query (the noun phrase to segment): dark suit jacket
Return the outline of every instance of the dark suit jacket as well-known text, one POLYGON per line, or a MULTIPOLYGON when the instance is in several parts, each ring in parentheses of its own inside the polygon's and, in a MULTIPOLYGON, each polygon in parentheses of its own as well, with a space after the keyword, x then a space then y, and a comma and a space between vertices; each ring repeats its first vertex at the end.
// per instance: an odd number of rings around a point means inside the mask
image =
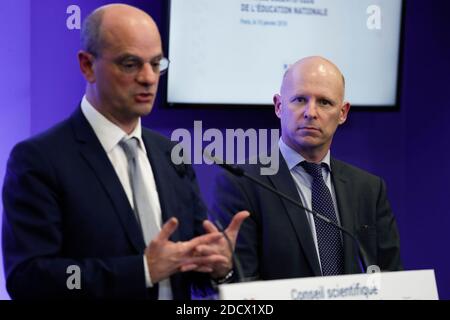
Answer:
MULTIPOLYGON (((240 231, 236 248, 237 254, 241 261, 245 276, 254 279, 276 279, 317 276, 321 275, 319 262, 305 211, 243 177, 235 177, 223 172, 217 179, 213 210, 226 220, 230 220, 230 215, 242 210, 251 211, 251 217, 245 221, 240 231)), ((376 264, 383 270, 401 270, 398 233, 395 220, 387 199, 385 185, 381 179, 366 172, 337 160, 331 158, 332 178, 335 189, 341 224, 355 235, 367 252, 371 264, 376 264)), ((270 176, 260 176, 260 165, 244 165, 246 172, 294 199, 301 202, 295 183, 284 159, 280 153, 280 167, 277 174, 270 176)), ((344 235, 345 273, 361 273, 357 258, 357 252, 351 239, 344 235)))
MULTIPOLYGON (((112 165, 89 123, 79 108, 70 118, 42 134, 16 145, 9 158, 3 190, 4 215, 3 220, 3 252, 8 291, 12 298, 136 298, 141 299, 157 297, 157 285, 152 289, 146 290, 143 259, 145 245, 141 230, 136 220, 129 202, 112 165), (71 274, 65 273, 71 264, 81 267, 81 290, 67 290, 66 281, 71 274)), ((194 172, 190 166, 174 166, 170 160, 171 142, 159 134, 143 128, 142 134, 156 182, 164 221, 173 216, 177 217, 180 223, 171 240, 176 241, 188 240, 202 233, 201 223, 206 217, 206 210, 200 197, 194 172)), ((190 299, 190 284, 203 278, 197 274, 176 274, 170 279, 175 299, 190 299)))

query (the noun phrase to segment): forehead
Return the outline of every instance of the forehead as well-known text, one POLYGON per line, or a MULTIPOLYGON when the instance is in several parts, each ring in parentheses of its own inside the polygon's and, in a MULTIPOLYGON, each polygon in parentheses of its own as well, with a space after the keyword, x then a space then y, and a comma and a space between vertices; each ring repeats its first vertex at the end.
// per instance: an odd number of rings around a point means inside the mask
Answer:
POLYGON ((309 66, 294 66, 284 77, 281 91, 282 95, 306 94, 315 95, 321 95, 336 98, 343 98, 344 87, 342 77, 339 71, 328 68, 322 64, 309 66))
POLYGON ((104 47, 103 53, 107 54, 116 55, 121 55, 126 53, 136 55, 145 58, 150 58, 162 54, 162 47, 160 35, 156 27, 149 26, 149 25, 142 21, 141 22, 129 21, 129 22, 108 26, 107 25, 102 27, 102 36, 104 47))

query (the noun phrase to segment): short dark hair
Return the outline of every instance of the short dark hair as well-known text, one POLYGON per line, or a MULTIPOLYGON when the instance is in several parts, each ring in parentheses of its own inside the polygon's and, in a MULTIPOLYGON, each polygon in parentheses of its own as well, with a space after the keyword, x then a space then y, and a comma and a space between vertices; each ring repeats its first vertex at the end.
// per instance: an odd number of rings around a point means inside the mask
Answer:
POLYGON ((99 9, 93 12, 85 18, 82 26, 80 39, 82 49, 96 56, 100 55, 103 48, 103 41, 101 35, 101 26, 104 14, 104 10, 99 9))

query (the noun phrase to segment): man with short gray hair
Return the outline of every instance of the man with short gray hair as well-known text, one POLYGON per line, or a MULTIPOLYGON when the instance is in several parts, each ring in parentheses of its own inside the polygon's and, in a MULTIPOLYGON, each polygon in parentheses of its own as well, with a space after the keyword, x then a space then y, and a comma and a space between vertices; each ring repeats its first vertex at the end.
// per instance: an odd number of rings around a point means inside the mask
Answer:
MULTIPOLYGON (((174 165, 170 158, 171 142, 164 137, 141 126, 141 117, 149 114, 154 104, 160 76, 167 70, 169 62, 163 53, 159 31, 154 21, 147 13, 127 5, 115 4, 99 8, 86 19, 82 32, 82 49, 78 55, 79 65, 86 82, 86 91, 79 108, 66 120, 45 132, 15 146, 9 160, 3 191, 4 212, 3 225, 3 249, 8 292, 13 299, 58 298, 191 299, 191 287, 207 291, 211 280, 219 281, 232 271, 231 253, 223 236, 207 219, 206 209, 201 199, 193 169, 187 165, 174 165)), ((234 243, 241 223, 249 214, 242 211, 225 231, 234 243)))

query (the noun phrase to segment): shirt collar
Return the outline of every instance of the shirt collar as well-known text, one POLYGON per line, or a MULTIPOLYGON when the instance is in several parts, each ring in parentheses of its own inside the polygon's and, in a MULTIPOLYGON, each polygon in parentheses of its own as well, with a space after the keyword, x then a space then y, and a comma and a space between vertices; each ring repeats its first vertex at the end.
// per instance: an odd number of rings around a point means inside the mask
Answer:
POLYGON ((91 126, 104 149, 108 154, 123 138, 128 139, 134 137, 139 140, 139 145, 145 153, 146 151, 142 138, 142 132, 141 121, 140 117, 134 130, 129 135, 119 127, 104 116, 97 110, 92 105, 84 95, 81 104, 81 108, 84 115, 91 126))
MULTIPOLYGON (((284 143, 284 142, 281 136, 279 142, 279 147, 280 151, 288 166, 289 170, 292 170, 299 164, 303 161, 306 161, 304 157, 303 158, 300 154, 284 143)), ((329 149, 327 153, 325 156, 320 162, 326 164, 330 172, 331 171, 330 158, 330 151, 329 149)))

